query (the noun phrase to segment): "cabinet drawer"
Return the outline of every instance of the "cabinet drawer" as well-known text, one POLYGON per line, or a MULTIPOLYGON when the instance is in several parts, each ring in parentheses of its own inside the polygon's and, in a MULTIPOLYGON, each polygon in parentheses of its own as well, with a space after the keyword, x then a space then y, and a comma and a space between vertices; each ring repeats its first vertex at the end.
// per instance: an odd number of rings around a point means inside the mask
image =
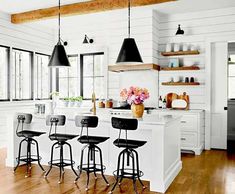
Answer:
POLYGON ((182 115, 181 122, 181 130, 184 131, 193 131, 197 132, 198 128, 198 119, 196 118, 199 118, 195 115, 182 115))
POLYGON ((196 147, 197 145, 197 133, 181 133, 181 147, 196 147))

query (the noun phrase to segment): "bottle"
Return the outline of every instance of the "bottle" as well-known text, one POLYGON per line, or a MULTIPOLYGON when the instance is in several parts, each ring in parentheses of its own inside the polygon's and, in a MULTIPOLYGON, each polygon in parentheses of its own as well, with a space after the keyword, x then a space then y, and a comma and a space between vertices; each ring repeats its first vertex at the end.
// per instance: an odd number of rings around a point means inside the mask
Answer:
POLYGON ((161 95, 159 98, 159 102, 158 105, 159 109, 161 109, 163 104, 161 95))
POLYGON ((166 109, 166 99, 164 97, 162 108, 165 109, 166 109))

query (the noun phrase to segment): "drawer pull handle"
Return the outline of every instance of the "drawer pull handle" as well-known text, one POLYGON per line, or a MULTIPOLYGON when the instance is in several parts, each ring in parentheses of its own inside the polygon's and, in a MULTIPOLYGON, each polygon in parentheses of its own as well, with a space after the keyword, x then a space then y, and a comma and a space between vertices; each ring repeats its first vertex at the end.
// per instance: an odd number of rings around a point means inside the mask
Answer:
POLYGON ((181 121, 181 123, 186 123, 186 121, 181 121))
POLYGON ((181 138, 181 140, 185 141, 187 139, 185 138, 181 138))

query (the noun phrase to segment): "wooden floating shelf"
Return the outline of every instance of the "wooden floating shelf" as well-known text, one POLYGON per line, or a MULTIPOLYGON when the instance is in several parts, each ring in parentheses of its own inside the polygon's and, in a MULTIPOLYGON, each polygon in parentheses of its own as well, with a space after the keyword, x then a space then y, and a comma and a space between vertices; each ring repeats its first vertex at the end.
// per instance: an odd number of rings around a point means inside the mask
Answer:
POLYGON ((163 67, 162 66, 161 71, 180 71, 195 70, 199 70, 201 69, 197 66, 187 66, 189 67, 183 66, 185 67, 163 67))
POLYGON ((200 83, 198 82, 187 83, 183 82, 163 82, 162 85, 169 86, 193 86, 200 85, 200 83))
POLYGON ((162 52, 161 54, 164 56, 172 56, 187 55, 197 55, 201 53, 197 50, 193 50, 195 51, 185 51, 171 52, 162 52))
POLYGON ((141 64, 131 65, 127 65, 123 64, 125 65, 116 65, 108 66, 108 70, 114 72, 118 72, 131 71, 146 70, 155 70, 159 71, 160 70, 160 66, 156 64, 141 64))

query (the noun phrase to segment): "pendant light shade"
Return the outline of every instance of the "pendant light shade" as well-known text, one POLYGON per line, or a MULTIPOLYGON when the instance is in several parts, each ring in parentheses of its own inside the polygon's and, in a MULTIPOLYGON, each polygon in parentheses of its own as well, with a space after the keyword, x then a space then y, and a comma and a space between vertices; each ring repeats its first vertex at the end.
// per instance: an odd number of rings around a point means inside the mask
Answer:
POLYGON ((65 50, 64 46, 62 44, 58 44, 56 45, 55 45, 52 55, 49 62, 48 67, 54 67, 58 68, 63 67, 70 67, 70 63, 65 50))
POLYGON ((131 31, 130 18, 130 0, 128 0, 128 38, 125 38, 124 40, 120 51, 116 62, 118 64, 122 63, 123 64, 130 64, 143 63, 143 61, 140 54, 134 38, 130 38, 131 31))
POLYGON ((58 41, 57 45, 55 45, 54 49, 49 62, 48 67, 54 68, 69 67, 71 66, 67 55, 64 47, 61 43, 60 30, 60 0, 59 1, 59 7, 58 24, 58 41))
POLYGON ((143 61, 140 54, 136 44, 135 39, 131 38, 125 38, 123 42, 122 46, 117 59, 116 63, 142 63, 143 61))

